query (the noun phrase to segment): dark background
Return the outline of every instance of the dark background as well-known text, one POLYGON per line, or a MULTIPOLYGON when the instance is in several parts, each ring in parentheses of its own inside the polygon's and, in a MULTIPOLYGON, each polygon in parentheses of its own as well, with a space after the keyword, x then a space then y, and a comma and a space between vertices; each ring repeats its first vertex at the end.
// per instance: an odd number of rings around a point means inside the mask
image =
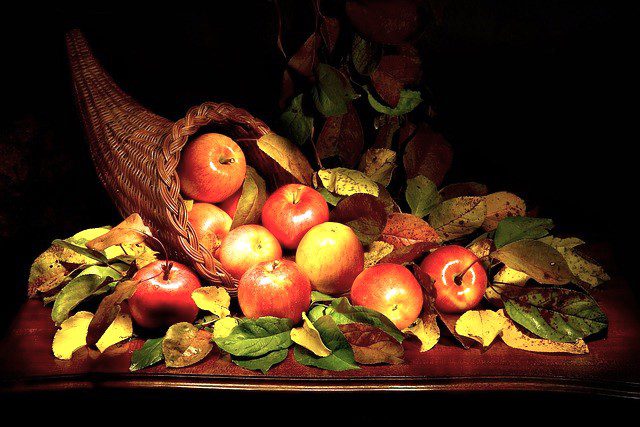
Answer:
MULTIPOLYGON (((629 251, 635 235, 637 209, 633 204, 637 171, 634 149, 637 136, 624 128, 636 118, 623 101, 632 99, 632 58, 637 52, 629 28, 620 22, 627 13, 604 1, 481 1, 441 2, 446 4, 443 25, 428 42, 424 61, 426 77, 435 95, 444 131, 455 150, 454 166, 446 182, 472 180, 487 183, 492 190, 510 190, 523 196, 531 207, 540 206, 540 214, 554 218, 561 232, 594 241, 610 242, 615 253, 619 273, 633 272, 635 255, 629 251)), ((122 87, 154 112, 176 120, 190 107, 206 100, 225 101, 247 109, 270 124, 278 114, 277 104, 284 61, 276 49, 274 5, 268 1, 239 1, 225 7, 197 8, 187 5, 164 11, 122 8, 112 11, 93 9, 45 10, 20 5, 15 12, 4 11, 0 31, 2 80, 0 126, 0 236, 4 253, 0 318, 4 327, 24 297, 30 262, 56 238, 68 236, 87 227, 118 223, 118 215, 95 176, 73 102, 63 42, 64 32, 76 26, 84 30, 99 59, 122 87)), ((308 8, 301 7, 287 19, 298 25, 309 19, 308 8)), ((290 40, 303 40, 309 33, 284 34, 290 40)))

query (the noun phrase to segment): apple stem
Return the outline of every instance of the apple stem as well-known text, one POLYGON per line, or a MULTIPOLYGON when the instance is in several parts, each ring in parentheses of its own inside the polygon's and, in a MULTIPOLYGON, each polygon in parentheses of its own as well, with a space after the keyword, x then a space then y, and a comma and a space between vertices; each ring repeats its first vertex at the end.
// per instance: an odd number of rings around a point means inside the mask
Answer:
POLYGON ((478 262, 488 257, 488 255, 486 255, 481 257, 477 258, 472 262, 460 273, 455 275, 454 278, 454 283, 459 286, 462 286, 462 280, 463 278, 470 268, 478 262))
POLYGON ((293 201, 292 199, 293 204, 297 204, 300 200, 300 198, 301 188, 299 188, 295 190, 293 194, 293 201))
POLYGON ((170 272, 173 267, 173 263, 167 261, 162 267, 163 273, 163 279, 164 281, 168 281, 170 276, 170 272))
POLYGON ((229 158, 220 158, 219 162, 224 165, 227 164, 232 164, 236 162, 235 158, 231 157, 229 158))

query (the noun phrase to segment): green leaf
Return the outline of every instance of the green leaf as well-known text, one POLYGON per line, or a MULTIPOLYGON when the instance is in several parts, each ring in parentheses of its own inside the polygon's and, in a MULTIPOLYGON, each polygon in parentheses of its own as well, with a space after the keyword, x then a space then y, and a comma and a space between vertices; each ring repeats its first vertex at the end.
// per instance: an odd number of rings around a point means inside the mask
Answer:
POLYGON ((507 217, 499 222, 495 232, 494 240, 496 248, 502 247, 508 244, 519 240, 528 239, 534 240, 546 236, 548 232, 554 225, 551 219, 542 218, 520 217, 507 217))
POLYGON ((86 257, 94 260, 104 264, 109 264, 108 260, 106 256, 103 252, 89 249, 83 246, 79 246, 61 239, 57 239, 52 242, 53 246, 54 245, 62 246, 86 257))
POLYGON ((352 42, 352 52, 351 57, 353 65, 357 72, 363 75, 369 75, 376 69, 382 53, 382 50, 379 45, 364 38, 355 32, 352 42))
POLYGON ((164 337, 152 339, 147 340, 140 349, 134 351, 131 360, 130 371, 136 371, 153 365, 163 360, 164 358, 162 347, 162 344, 164 337))
POLYGON ((338 325, 353 323, 362 323, 377 327, 393 337, 399 342, 403 341, 404 337, 403 333, 384 315, 376 311, 360 306, 355 306, 351 305, 347 298, 343 297, 333 301, 331 305, 325 310, 325 314, 330 315, 338 325))
POLYGON ((491 253, 491 257, 495 258, 502 262, 508 267, 526 274, 541 284, 562 285, 570 282, 573 276, 564 258, 557 250, 543 242, 536 240, 520 240, 509 244, 491 253))
POLYGON ((458 197, 444 201, 431 210, 429 218, 429 223, 445 241, 455 239, 471 233, 481 226, 486 217, 486 204, 483 197, 458 197))
POLYGON ((313 306, 312 306, 310 310, 308 311, 307 316, 311 322, 315 322, 317 320, 321 317, 327 314, 326 311, 328 310, 328 306, 324 304, 317 304, 313 306))
POLYGON ((510 318, 530 331, 540 337, 561 342, 573 342, 603 331, 608 325, 608 319, 592 297, 584 293, 562 288, 531 288, 525 293, 517 297, 505 301, 505 309, 510 318))
POLYGON ((359 369, 355 361, 353 351, 349 343, 334 320, 329 316, 322 316, 313 323, 314 326, 320 334, 323 343, 331 350, 331 354, 325 357, 318 356, 301 346, 295 346, 294 355, 297 362, 306 366, 312 366, 327 370, 340 371, 355 369, 359 369))
POLYGON ((235 356, 252 357, 262 356, 273 351, 285 349, 292 345, 290 334, 293 324, 291 320, 278 318, 269 316, 256 319, 246 319, 233 329, 229 335, 223 338, 214 338, 215 343, 223 350, 235 356))
POLYGON ((233 357, 232 360, 237 365, 250 370, 259 370, 265 375, 271 367, 285 360, 288 354, 288 348, 277 350, 270 352, 262 356, 251 358, 233 357))
POLYGON ((318 188, 317 189, 317 190, 323 197, 327 203, 333 206, 335 206, 344 198, 343 196, 335 195, 327 190, 326 188, 322 187, 318 188))
POLYGON ((418 106, 422 101, 421 95, 419 91, 403 90, 400 93, 400 99, 396 107, 392 108, 385 105, 376 100, 368 88, 365 85, 365 89, 368 95, 368 100, 371 106, 378 112, 392 116, 402 115, 410 112, 418 106))
POLYGON ((406 199, 412 214, 422 218, 429 214, 432 209, 440 203, 441 197, 435 184, 430 180, 422 175, 419 175, 407 181, 407 188, 405 194, 406 199))
POLYGON ((561 253, 565 259, 571 271, 578 280, 587 284, 591 287, 595 287, 611 279, 603 268, 595 262, 590 260, 576 251, 574 248, 583 245, 585 242, 577 238, 567 238, 563 239, 551 236, 547 236, 539 240, 553 247, 561 253))
POLYGON ((373 195, 367 194, 353 194, 340 201, 330 214, 330 221, 341 223, 350 227, 364 245, 369 244, 376 240, 381 234, 384 229, 387 222, 387 216, 386 207, 383 201, 373 195))
POLYGON ((247 166, 246 177, 243 184, 242 191, 231 226, 231 230, 242 225, 259 223, 261 214, 262 208, 267 198, 267 193, 265 181, 260 176, 252 167, 247 166))
POLYGON ((330 302, 336 299, 336 298, 318 291, 312 291, 311 296, 311 302, 312 304, 318 302, 330 302))
POLYGON ((336 69, 326 64, 318 64, 317 71, 317 83, 312 89, 312 94, 315 105, 319 112, 327 117, 334 116, 339 116, 347 113, 348 109, 348 102, 357 97, 346 78, 336 69))
POLYGON ((313 117, 305 114, 302 106, 303 102, 303 93, 293 98, 288 108, 282 114, 280 118, 281 122, 282 122, 284 134, 299 145, 303 145, 311 138, 313 126, 313 117))
POLYGON ((58 294, 52 309, 52 319, 57 325, 69 317, 69 313, 83 301, 89 297, 109 289, 103 285, 120 279, 127 268, 126 264, 114 263, 113 268, 102 266, 91 266, 85 269, 76 277, 66 284, 62 290, 58 294))

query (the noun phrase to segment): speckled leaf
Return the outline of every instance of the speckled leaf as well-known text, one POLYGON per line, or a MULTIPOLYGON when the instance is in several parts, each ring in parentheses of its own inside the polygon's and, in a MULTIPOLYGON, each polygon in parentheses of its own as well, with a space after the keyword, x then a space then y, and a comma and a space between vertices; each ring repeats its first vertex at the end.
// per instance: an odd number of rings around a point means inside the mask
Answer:
POLYGON ((425 313, 412 325, 402 332, 415 337, 421 342, 420 352, 425 352, 431 350, 438 342, 440 338, 440 329, 437 323, 437 314, 433 313, 425 313))
POLYGON ((135 244, 144 242, 146 236, 150 236, 152 231, 144 224, 142 219, 139 214, 133 213, 106 233, 86 242, 86 247, 93 250, 102 251, 109 247, 124 244, 135 244))
POLYGON ((439 243, 435 242, 418 242, 410 245, 399 247, 383 257, 379 262, 383 263, 406 264, 414 261, 429 251, 439 246, 439 243))
POLYGON ((330 214, 330 221, 342 223, 350 227, 358 237, 361 242, 366 245, 375 241, 381 234, 385 227, 387 220, 387 215, 384 203, 376 197, 369 194, 353 194, 340 201, 330 214))
POLYGON ((317 176, 323 187, 333 194, 341 196, 347 196, 360 193, 369 194, 375 196, 379 196, 379 189, 377 184, 362 172, 350 169, 340 167, 332 169, 323 169, 317 172, 317 176))
POLYGON ((369 249, 365 252, 364 256, 365 262, 365 269, 371 267, 376 264, 387 255, 394 251, 394 246, 388 243, 381 241, 374 241, 369 245, 369 249))
POLYGON ((502 262, 508 267, 527 274, 539 283, 543 284, 562 285, 568 283, 572 278, 572 274, 564 258, 557 250, 545 243, 535 240, 519 240, 503 247, 492 253, 492 257, 502 262))
POLYGON ((494 276, 490 284, 485 291, 485 298, 493 305, 499 307, 503 307, 504 305, 503 299, 514 298, 526 291, 524 287, 526 283, 530 278, 527 274, 518 271, 505 266, 503 266, 494 276))
POLYGON ((441 196, 443 200, 447 200, 453 198, 465 196, 485 196, 489 193, 486 185, 474 182, 465 182, 463 183, 458 183, 450 184, 444 187, 439 191, 441 196))
POLYGON ((363 148, 364 143, 362 126, 356 110, 349 102, 346 114, 336 116, 328 117, 325 122, 316 143, 316 149, 318 156, 322 159, 333 157, 339 157, 347 167, 354 167, 357 163, 363 148))
POLYGON ((384 148, 371 148, 364 153, 360 162, 358 169, 363 172, 374 181, 386 187, 391 181, 393 172, 396 167, 396 152, 392 150, 384 148))
POLYGON ((484 230, 489 231, 496 229, 500 221, 508 217, 523 217, 526 213, 526 204, 520 197, 508 192, 496 192, 485 196, 486 207, 487 211, 485 220, 482 226, 484 230))
POLYGON ((61 328, 56 331, 52 344, 52 350, 55 357, 62 360, 69 360, 76 350, 86 345, 86 337, 88 326, 94 314, 84 311, 80 311, 73 316, 68 318, 61 324, 61 328))
POLYGON ((120 312, 122 302, 131 297, 137 288, 138 284, 138 280, 126 280, 117 284, 113 292, 102 299, 94 316, 89 327, 87 338, 87 345, 94 346, 117 317, 120 312))
POLYGON ((607 328, 608 324, 607 318, 592 297, 584 293, 564 288, 545 288, 538 287, 529 289, 524 293, 516 298, 505 300, 505 311, 511 319, 539 337, 561 342, 574 342, 600 332, 607 328))
POLYGON ((446 241, 458 238, 471 233, 481 226, 485 219, 486 215, 486 205, 483 197, 460 197, 447 200, 443 202, 432 210, 429 216, 429 222, 438 233, 442 239, 446 241))
POLYGON ((223 287, 209 286, 205 286, 194 290, 191 295, 198 308, 209 312, 220 318, 227 317, 230 313, 229 308, 231 300, 227 291, 223 287))
POLYGON ((174 325, 169 328, 162 343, 163 354, 165 359, 166 366, 177 368, 193 365, 206 357, 213 348, 211 340, 211 333, 203 329, 199 329, 190 323, 182 322, 174 325))
POLYGON ((351 305, 347 298, 343 297, 332 301, 331 305, 325 310, 325 314, 330 315, 335 321, 339 325, 351 323, 364 323, 379 328, 395 338, 397 341, 402 342, 403 338, 402 332, 384 315, 376 311, 364 307, 351 305))
POLYGON ((584 244, 585 242, 577 238, 570 238, 562 239, 551 236, 539 239, 557 249, 564 257, 571 271, 578 280, 586 284, 590 287, 595 287, 611 279, 603 268, 594 261, 587 258, 578 252, 575 248, 584 244))
POLYGON ((435 244, 439 244, 441 240, 437 232, 425 221, 411 214, 398 213, 394 213, 388 216, 387 224, 382 234, 381 240, 390 244, 397 248, 412 245, 419 242, 426 242, 435 244))

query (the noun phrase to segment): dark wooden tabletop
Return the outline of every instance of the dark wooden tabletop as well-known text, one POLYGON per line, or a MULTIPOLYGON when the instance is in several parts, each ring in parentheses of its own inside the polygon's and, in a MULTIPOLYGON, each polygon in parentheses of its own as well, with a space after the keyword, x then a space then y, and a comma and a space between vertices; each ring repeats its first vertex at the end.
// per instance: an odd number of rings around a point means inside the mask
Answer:
POLYGON ((627 283, 621 279, 615 279, 594 294, 611 321, 607 337, 589 342, 590 354, 581 356, 538 354, 508 348, 498 340, 486 351, 476 348, 466 350, 445 339, 429 352, 419 353, 417 343, 405 341, 406 364, 391 366, 364 366, 360 370, 335 373, 295 364, 291 353, 288 359, 265 375, 242 369, 217 354, 211 354, 198 365, 181 369, 168 369, 162 365, 132 373, 128 371, 131 352, 142 344, 142 340, 135 340, 109 349, 103 354, 87 349, 78 350, 70 361, 57 360, 52 355, 51 344, 55 329, 50 317, 50 309, 43 307, 40 301, 28 301, 21 309, 8 336, 0 343, 0 387, 3 392, 120 388, 170 389, 175 388, 230 390, 306 391, 442 391, 461 392, 494 391, 560 392, 640 398, 640 320, 637 302, 627 283))

